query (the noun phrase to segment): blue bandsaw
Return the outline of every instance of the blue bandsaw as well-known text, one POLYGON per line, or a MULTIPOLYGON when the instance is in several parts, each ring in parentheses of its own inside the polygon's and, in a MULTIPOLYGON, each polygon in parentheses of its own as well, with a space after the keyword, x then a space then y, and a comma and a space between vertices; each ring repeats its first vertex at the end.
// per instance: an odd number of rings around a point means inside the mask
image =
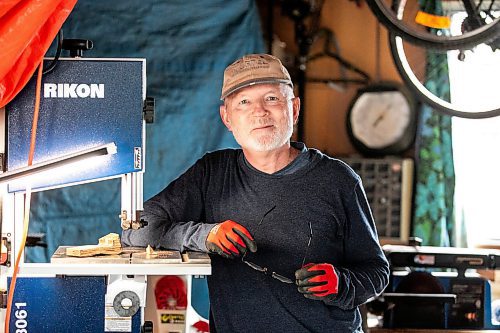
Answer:
MULTIPOLYGON (((143 200, 143 179, 145 155, 145 133, 144 106, 146 98, 146 78, 145 59, 115 59, 67 58, 59 60, 56 69, 43 76, 33 165, 27 166, 32 128, 36 80, 35 76, 5 109, 4 119, 6 138, 4 143, 5 171, 0 176, 2 191, 2 241, 5 249, 1 269, 3 277, 12 277, 13 267, 22 239, 25 210, 25 192, 38 191, 121 177, 121 211, 116 213, 123 229, 143 227, 140 217, 143 200)), ((21 263, 10 318, 10 332, 39 332, 139 332, 144 321, 144 309, 146 302, 147 275, 208 275, 211 271, 209 263, 191 263, 182 261, 159 265, 149 262, 134 261, 127 252, 114 261, 94 260, 53 261, 49 263, 21 263)), ((52 59, 46 59, 46 66, 52 59)))

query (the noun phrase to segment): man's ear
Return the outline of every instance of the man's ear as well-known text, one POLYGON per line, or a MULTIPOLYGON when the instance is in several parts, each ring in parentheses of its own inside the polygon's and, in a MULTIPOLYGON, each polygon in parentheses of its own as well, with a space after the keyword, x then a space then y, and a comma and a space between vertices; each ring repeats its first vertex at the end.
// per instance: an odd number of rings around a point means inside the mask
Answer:
POLYGON ((299 97, 295 97, 292 99, 293 115, 293 123, 294 125, 297 124, 300 111, 300 99, 299 97))
POLYGON ((227 109, 225 105, 220 105, 220 111, 219 109, 221 119, 224 124, 228 129, 230 131, 232 131, 230 122, 227 109))

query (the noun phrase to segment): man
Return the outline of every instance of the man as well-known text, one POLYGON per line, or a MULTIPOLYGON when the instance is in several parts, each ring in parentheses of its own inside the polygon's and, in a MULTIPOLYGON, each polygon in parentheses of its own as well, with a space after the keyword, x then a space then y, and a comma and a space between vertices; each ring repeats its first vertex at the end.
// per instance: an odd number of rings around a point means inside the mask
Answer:
POLYGON ((211 309, 210 325, 213 332, 361 332, 361 318, 357 307, 382 291, 388 282, 388 264, 379 245, 374 223, 360 179, 349 166, 301 143, 289 142, 299 113, 300 99, 294 96, 290 76, 279 60, 269 54, 246 55, 226 68, 221 99, 220 116, 225 125, 233 134, 242 149, 226 149, 207 154, 161 192, 145 203, 143 218, 150 223, 144 229, 123 232, 124 245, 162 247, 181 251, 192 250, 209 252, 212 260, 212 274, 208 279, 211 309))

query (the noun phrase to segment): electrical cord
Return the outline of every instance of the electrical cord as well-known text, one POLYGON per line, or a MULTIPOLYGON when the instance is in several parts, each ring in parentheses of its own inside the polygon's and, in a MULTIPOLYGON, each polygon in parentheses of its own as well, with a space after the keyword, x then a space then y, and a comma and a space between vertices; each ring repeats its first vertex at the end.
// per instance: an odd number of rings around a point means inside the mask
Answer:
POLYGON ((60 29, 57 35, 58 40, 57 45, 56 53, 53 60, 51 62, 47 68, 43 71, 43 75, 45 75, 53 71, 57 65, 59 59, 62 51, 63 37, 63 31, 64 30, 60 29))
MULTIPOLYGON (((19 269, 19 263, 24 252, 29 226, 29 220, 31 197, 31 189, 29 185, 26 189, 23 225, 23 233, 20 246, 13 270, 13 273, 8 292, 7 305, 5 320, 5 332, 9 332, 10 317, 11 313, 14 293, 17 280, 17 276, 19 269)), ((30 147, 28 159, 28 166, 31 166, 33 161, 36 142, 36 136, 40 103, 41 85, 41 81, 43 73, 43 60, 42 58, 38 70, 36 86, 36 91, 33 122, 32 125, 30 147)))

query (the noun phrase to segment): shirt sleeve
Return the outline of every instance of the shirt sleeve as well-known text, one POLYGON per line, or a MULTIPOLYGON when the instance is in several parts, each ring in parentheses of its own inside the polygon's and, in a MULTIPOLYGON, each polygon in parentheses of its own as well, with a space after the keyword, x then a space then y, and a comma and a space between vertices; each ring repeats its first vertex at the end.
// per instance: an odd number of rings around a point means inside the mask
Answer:
POLYGON ((335 268, 339 278, 339 288, 337 297, 332 300, 327 302, 328 305, 335 305, 342 309, 352 309, 364 303, 373 297, 381 293, 387 285, 389 280, 389 265, 387 260, 379 243, 375 225, 363 187, 359 179, 354 190, 351 198, 345 203, 346 215, 346 223, 343 244, 345 257, 341 266, 335 268))
POLYGON ((122 231, 122 245, 127 246, 139 246, 143 247, 150 245, 155 248, 162 248, 181 251, 189 250, 207 252, 205 241, 210 230, 215 224, 204 223, 204 176, 206 171, 204 159, 201 159, 159 193, 144 203, 144 209, 140 218, 147 222, 146 226, 137 230, 130 229, 122 231))

